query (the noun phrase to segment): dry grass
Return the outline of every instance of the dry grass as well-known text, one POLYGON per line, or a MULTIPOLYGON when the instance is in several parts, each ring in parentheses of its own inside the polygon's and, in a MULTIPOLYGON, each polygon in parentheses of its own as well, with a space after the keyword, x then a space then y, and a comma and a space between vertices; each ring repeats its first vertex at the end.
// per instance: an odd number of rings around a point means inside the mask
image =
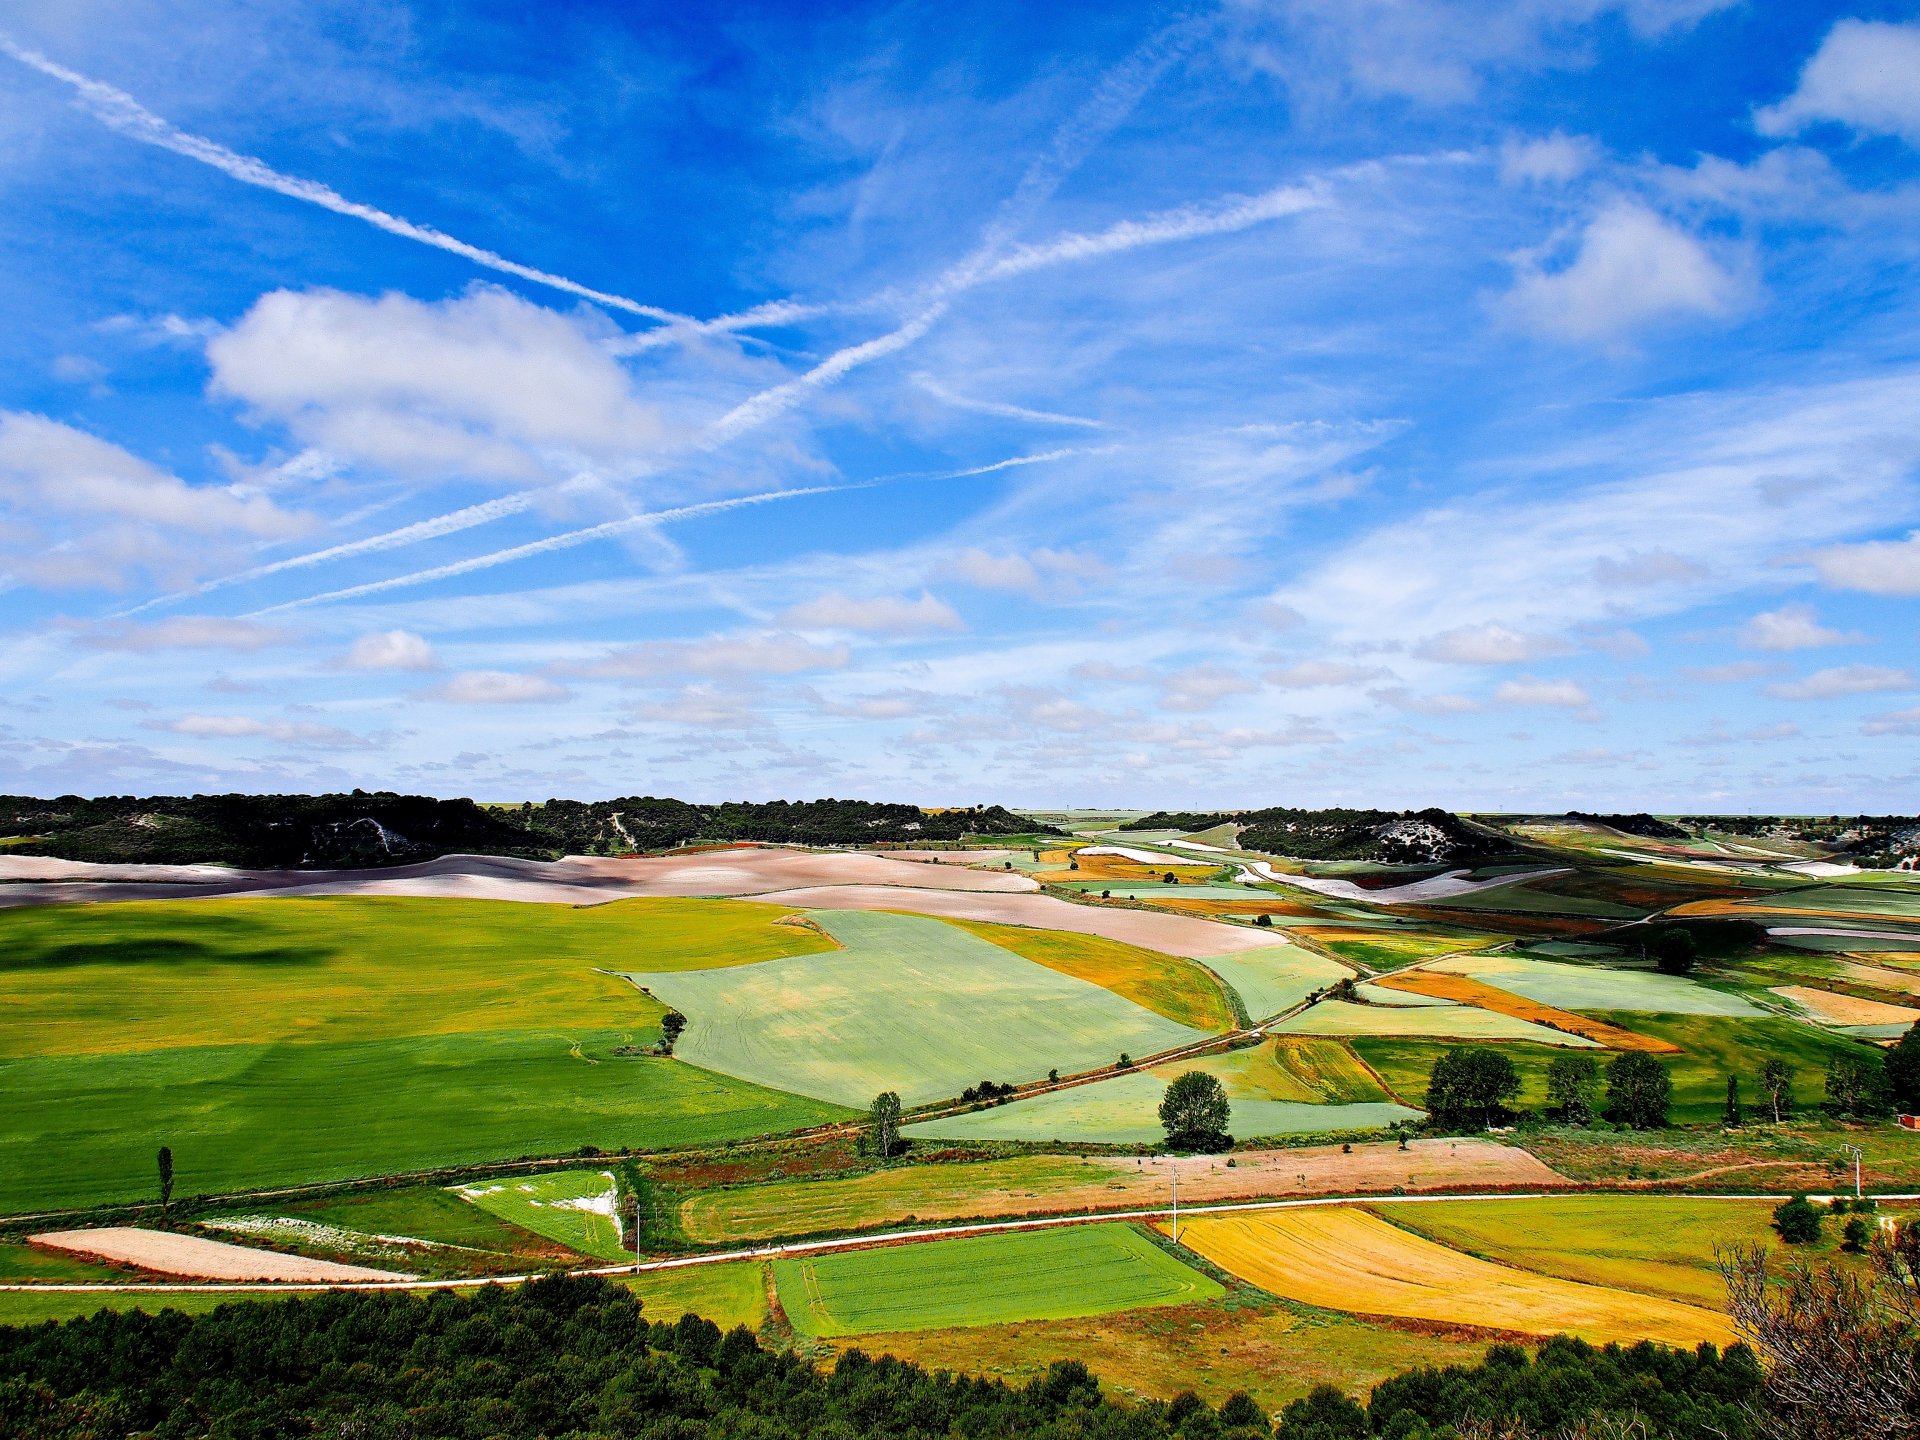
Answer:
POLYGON ((1180 1024, 1208 1032, 1232 1029, 1235 1020, 1218 983, 1206 969, 1192 962, 1107 938, 958 919, 949 922, 983 939, 1055 971, 1096 984, 1180 1024))
POLYGON ((1384 977, 1375 982, 1384 987, 1459 1002, 1583 1036, 1613 1050, 1634 1050, 1652 1053, 1679 1053, 1680 1047, 1668 1041, 1639 1034, 1613 1025, 1517 995, 1463 975, 1429 970, 1415 970, 1384 977))
POLYGON ((1355 1313, 1478 1326, 1493 1330, 1543 1336, 1566 1333, 1597 1342, 1651 1339, 1689 1348, 1701 1342, 1730 1343, 1735 1337, 1727 1319, 1704 1309, 1625 1290, 1568 1281, 1481 1260, 1413 1234, 1361 1209, 1343 1207, 1283 1212, 1256 1217, 1207 1217, 1182 1224, 1181 1241, 1228 1271, 1268 1291, 1307 1304, 1355 1313))
POLYGON ((1790 985, 1773 987, 1772 993, 1790 1001, 1824 1023, 1839 1025, 1911 1024, 1920 1020, 1920 1009, 1902 1006, 1806 986, 1790 985))

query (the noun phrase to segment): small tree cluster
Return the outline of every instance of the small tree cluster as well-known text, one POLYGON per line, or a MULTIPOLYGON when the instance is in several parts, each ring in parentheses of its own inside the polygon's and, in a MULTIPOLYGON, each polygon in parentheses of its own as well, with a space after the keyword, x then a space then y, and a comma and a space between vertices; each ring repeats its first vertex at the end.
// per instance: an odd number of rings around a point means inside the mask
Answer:
POLYGON ((1012 1096, 1016 1090, 1015 1086, 984 1079, 973 1086, 969 1086, 960 1093, 960 1098, 963 1102, 972 1103, 984 1102, 991 1103, 999 1103, 1012 1096))
POLYGON ((1466 1046, 1450 1049, 1433 1065, 1424 1102, 1434 1124, 1445 1129, 1485 1128, 1509 1117, 1507 1102, 1517 1096, 1521 1081, 1511 1059, 1499 1049, 1483 1046, 1466 1046))

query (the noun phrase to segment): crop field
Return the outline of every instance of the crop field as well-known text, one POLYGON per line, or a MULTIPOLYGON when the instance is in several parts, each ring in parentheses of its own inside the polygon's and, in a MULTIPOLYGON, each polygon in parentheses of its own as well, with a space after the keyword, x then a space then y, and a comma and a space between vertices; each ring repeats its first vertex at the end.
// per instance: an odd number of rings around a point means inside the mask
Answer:
POLYGON ((1350 976, 1348 969, 1302 946, 1278 945, 1258 950, 1208 957, 1201 961, 1238 993, 1251 1019, 1259 1020, 1291 1008, 1309 994, 1350 976))
POLYGON ((583 1169, 554 1171, 526 1177, 512 1177, 458 1186, 454 1192, 466 1201, 522 1229, 544 1237, 586 1256, 616 1263, 633 1258, 622 1242, 616 1213, 617 1183, 611 1171, 583 1169))
POLYGON ((580 1029, 569 1032, 482 1032, 380 1042, 186 1047, 140 1054, 61 1056, 0 1062, 0 1210, 14 1212, 151 1198, 156 1140, 169 1144, 175 1153, 178 1193, 184 1196, 377 1175, 572 1150, 583 1145, 647 1148, 773 1133, 845 1117, 848 1111, 671 1060, 614 1058, 632 1032, 580 1029))
MULTIPOLYGON (((543 1268, 559 1260, 571 1260, 576 1253, 570 1248, 527 1230, 436 1185, 416 1184, 357 1191, 314 1199, 279 1200, 274 1206, 275 1215, 363 1234, 412 1238, 465 1257, 465 1263, 476 1271, 515 1272, 543 1268)), ((257 1214, 257 1209, 239 1209, 231 1215, 257 1214)))
POLYGON ((1677 1046, 1498 988, 1472 977, 1428 969, 1401 972, 1379 981, 1380 988, 1393 993, 1416 994, 1474 1006, 1582 1036, 1610 1049, 1671 1053, 1677 1046))
POLYGON ((1307 927, 1300 930, 1335 952, 1338 956, 1376 970, 1388 970, 1460 951, 1471 951, 1505 943, 1509 937, 1481 932, 1399 928, 1364 931, 1307 927))
POLYGON ((1201 964, 1106 938, 956 919, 951 924, 1049 969, 1101 986, 1177 1024, 1208 1032, 1232 1028, 1234 1017, 1217 980, 1201 964))
POLYGON ((1110 1063, 1122 1052, 1144 1055, 1204 1038, 1091 982, 1062 974, 938 920, 906 915, 852 911, 815 917, 845 950, 721 970, 637 974, 631 977, 690 1018, 676 1053, 689 1061, 760 1084, 852 1105, 863 1105, 881 1090, 895 1090, 909 1105, 951 1096, 984 1078, 1010 1083, 1038 1079, 1051 1067, 1069 1071, 1110 1063))
POLYGON ((781 1305, 798 1332, 821 1337, 991 1324, 1030 1319, 1059 1318, 1212 1300, 1226 1293, 1219 1283, 1177 1260, 1130 1225, 1110 1223, 980 1236, 773 1262, 781 1305))
MULTIPOLYGON (((909 1125, 904 1132, 911 1138, 1125 1144, 1152 1143, 1165 1138, 1157 1108, 1172 1077, 1183 1070, 1210 1068, 1207 1063, 1232 1057, 1206 1057, 1201 1060, 1177 1062, 1161 1071, 1137 1071, 991 1108, 909 1125)), ((1384 1099, 1366 1103, 1332 1104, 1244 1097, 1231 1099, 1230 1130, 1239 1139, 1339 1133, 1383 1128, 1395 1121, 1414 1118, 1418 1113, 1384 1099)))
POLYGON ((769 1305, 762 1261, 744 1260, 720 1262, 645 1272, 620 1280, 641 1301, 646 1319, 656 1322, 676 1320, 681 1314, 694 1313, 727 1330, 740 1325, 757 1331, 768 1318, 769 1305))
POLYGON ((1492 1261, 1574 1281, 1623 1288, 1712 1309, 1724 1309, 1724 1285, 1714 1263, 1717 1244, 1777 1244, 1770 1222, 1771 1203, 1674 1197, 1568 1196, 1514 1201, 1454 1201, 1380 1211, 1390 1221, 1453 1248, 1492 1261))
POLYGON ((1840 1026, 1875 1026, 1890 1025, 1905 1028, 1920 1020, 1920 1009, 1888 1003, 1806 986, 1775 986, 1771 991, 1825 1024, 1840 1026))
POLYGON ((1403 989, 1389 989, 1376 982, 1369 981, 1356 984, 1353 994, 1365 1004, 1427 1008, 1452 1005, 1458 1002, 1431 995, 1403 989))
POLYGON ((1604 1010, 1727 1016, 1759 1016, 1764 1012, 1740 995, 1685 977, 1669 976, 1650 969, 1624 969, 1502 954, 1463 957, 1435 962, 1429 970, 1471 977, 1541 1003, 1573 1011, 1604 1010))
POLYGON ((1593 1047, 1595 1042, 1504 1014, 1465 1005, 1387 1008, 1327 999, 1277 1027, 1281 1033, 1342 1037, 1441 1037, 1460 1040, 1509 1040, 1570 1047, 1593 1047))
POLYGON ((1730 1343, 1735 1335, 1724 1317, 1703 1308, 1613 1287, 1585 1284, 1488 1262, 1414 1234, 1362 1209, 1342 1207, 1275 1212, 1257 1216, 1209 1216, 1182 1222, 1180 1242, 1247 1282, 1300 1303, 1361 1314, 1465 1325, 1544 1336, 1567 1333, 1597 1342, 1654 1339, 1688 1348, 1701 1342, 1730 1343))

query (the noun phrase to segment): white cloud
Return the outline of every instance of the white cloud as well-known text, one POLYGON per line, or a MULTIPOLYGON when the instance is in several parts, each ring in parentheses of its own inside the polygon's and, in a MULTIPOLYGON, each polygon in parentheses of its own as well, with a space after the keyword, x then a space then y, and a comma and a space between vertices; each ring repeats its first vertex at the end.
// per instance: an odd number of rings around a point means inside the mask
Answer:
POLYGON ((1515 706, 1581 708, 1592 705, 1591 697, 1583 687, 1571 680, 1550 680, 1530 677, 1503 682, 1496 688, 1493 699, 1499 704, 1515 706))
POLYGON ((642 704, 635 713, 640 719, 673 724, 695 730, 732 730, 758 728, 767 722, 756 706, 762 697, 758 690, 703 683, 682 687, 666 699, 642 704))
POLYGON ((1589 221, 1572 262, 1556 270, 1541 269, 1536 256, 1521 260, 1516 284, 1503 301, 1507 311, 1527 327, 1553 338, 1575 342, 1610 341, 1657 322, 1691 314, 1725 318, 1739 307, 1746 291, 1742 280, 1716 260, 1702 242, 1644 206, 1630 201, 1616 201, 1589 221))
POLYGON ((65 424, 35 414, 0 412, 0 515, 14 522, 0 538, 15 574, 49 586, 123 586, 138 572, 171 580, 193 574, 237 541, 291 537, 307 527, 307 517, 286 513, 265 497, 242 495, 228 489, 191 485, 116 446, 65 424))
POLYGON ((977 588, 1021 593, 1037 600, 1076 591, 1081 583, 1110 574, 1110 568, 1097 557, 1080 552, 1041 547, 1024 554, 1015 553, 995 554, 979 548, 970 548, 957 554, 945 567, 946 573, 977 588))
POLYGON ((255 414, 283 422, 303 443, 389 471, 432 478, 477 476, 519 482, 569 478, 585 466, 606 465, 630 474, 666 445, 670 432, 656 407, 639 399, 627 371, 604 349, 588 318, 566 316, 484 285, 447 301, 425 302, 392 292, 375 300, 331 290, 272 291, 207 346, 214 392, 242 400, 255 414))
POLYGON ((1877 665, 1857 664, 1823 669, 1796 681, 1769 686, 1768 693, 1780 698, 1808 700, 1828 699, 1856 695, 1915 689, 1915 678, 1907 671, 1877 665))
POLYGON ((694 675, 715 676, 786 675, 818 670, 845 669, 852 655, 845 643, 821 645, 784 631, 751 634, 717 635, 694 641, 652 641, 614 651, 582 668, 582 674, 643 679, 694 675))
POLYGON ((1695 682, 1713 684, 1745 682, 1780 673, 1784 667, 1777 663, 1748 660, 1703 667, 1688 667, 1680 672, 1684 678, 1695 682))
POLYGON ((1831 587, 1892 596, 1920 596, 1920 531, 1915 531, 1905 541, 1879 541, 1829 547, 1814 553, 1811 559, 1822 580, 1831 587))
POLYGON ((1741 629, 1740 642, 1749 648, 1771 651, 1788 651, 1856 643, 1861 637, 1836 630, 1821 624, 1811 606, 1804 604, 1789 604, 1777 610, 1757 614, 1741 629))
POLYGON ((1864 134, 1894 135, 1920 146, 1920 24, 1898 24, 1847 19, 1836 24, 1801 72, 1795 92, 1780 103, 1755 112, 1755 125, 1764 135, 1787 136, 1820 121, 1835 121, 1864 134))
POLYGON ((243 619, 212 616, 175 616, 152 624, 123 620, 105 622, 81 633, 78 642, 90 648, 132 652, 146 652, 187 649, 209 649, 255 651, 286 642, 291 638, 288 630, 243 619))
POLYGON ((1876 715, 1867 718, 1861 725, 1862 732, 1869 735, 1901 735, 1920 736, 1920 706, 1876 715))
POLYGON ((1156 678, 1154 672, 1143 666, 1121 666, 1109 661, 1095 660, 1082 662, 1073 666, 1069 673, 1074 679, 1097 684, 1150 684, 1156 678))
POLYGON ((897 597, 855 598, 833 590, 788 609, 777 618, 779 624, 800 629, 825 629, 889 635, 909 635, 965 629, 963 621, 951 607, 924 591, 916 601, 897 597))
POLYGON ((264 720, 252 717, 190 714, 173 721, 147 727, 188 736, 225 739, 265 739, 280 743, 329 748, 360 748, 370 743, 350 732, 333 727, 280 720, 264 720))
POLYGON ((1348 685, 1380 678, 1386 673, 1379 668, 1332 661, 1318 660, 1302 662, 1269 670, 1262 675, 1265 682, 1281 688, 1309 688, 1348 685))
POLYGON ((1235 695, 1252 693, 1258 688, 1243 676, 1210 661, 1174 672, 1164 677, 1159 702, 1162 708, 1175 711, 1192 712, 1210 709, 1222 700, 1235 695))
POLYGON ((361 670, 394 671, 425 671, 437 668, 439 662, 430 643, 418 634, 402 629, 364 634, 354 641, 343 661, 347 668, 361 670))
POLYGON ((1370 698, 1380 704, 1408 713, 1435 716, 1474 713, 1482 708, 1480 703, 1466 696, 1452 693, 1417 694, 1405 687, 1386 687, 1368 692, 1370 698))
POLYGON ((1509 183, 1521 183, 1563 185, 1584 173, 1598 158, 1599 146, 1586 136, 1569 136, 1557 130, 1547 136, 1528 140, 1510 139, 1501 147, 1500 176, 1509 183))
POLYGON ((420 694, 423 699, 463 705, 526 703, 562 699, 568 691, 553 682, 538 676, 491 670, 462 672, 420 694))
POLYGON ((1570 646, 1549 636, 1521 633, 1496 622, 1482 625, 1460 627, 1427 637, 1414 650, 1418 658, 1444 663, 1474 665, 1496 665, 1516 663, 1568 652, 1570 646))

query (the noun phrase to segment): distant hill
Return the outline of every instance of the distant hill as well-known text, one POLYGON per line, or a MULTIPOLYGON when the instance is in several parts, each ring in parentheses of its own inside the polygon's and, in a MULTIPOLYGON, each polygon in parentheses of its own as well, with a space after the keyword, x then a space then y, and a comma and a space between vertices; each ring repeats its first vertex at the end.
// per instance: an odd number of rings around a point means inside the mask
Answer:
POLYGON ((1594 814, 1569 810, 1567 819, 1603 826, 1624 833, 1645 838, 1683 840, 1691 838, 1691 832, 1680 826, 1659 819, 1645 812, 1630 814, 1594 814))
POLYGON ((1304 860, 1357 860, 1399 864, 1473 862, 1512 851, 1512 843, 1439 808, 1400 812, 1366 809, 1302 809, 1275 807, 1261 810, 1213 813, 1159 812, 1129 823, 1122 829, 1177 829, 1193 832, 1229 822, 1241 826, 1238 844, 1244 849, 1304 860))
POLYGON ((837 800, 700 805, 650 797, 598 802, 557 800, 517 807, 483 807, 467 799, 450 800, 357 790, 348 794, 61 798, 0 796, 0 837, 21 837, 6 851, 106 863, 227 863, 250 868, 359 868, 410 863, 456 852, 551 858, 564 853, 621 853, 669 848, 693 840, 749 840, 813 844, 949 841, 968 835, 1056 833, 997 806, 929 813, 911 805, 837 800))

